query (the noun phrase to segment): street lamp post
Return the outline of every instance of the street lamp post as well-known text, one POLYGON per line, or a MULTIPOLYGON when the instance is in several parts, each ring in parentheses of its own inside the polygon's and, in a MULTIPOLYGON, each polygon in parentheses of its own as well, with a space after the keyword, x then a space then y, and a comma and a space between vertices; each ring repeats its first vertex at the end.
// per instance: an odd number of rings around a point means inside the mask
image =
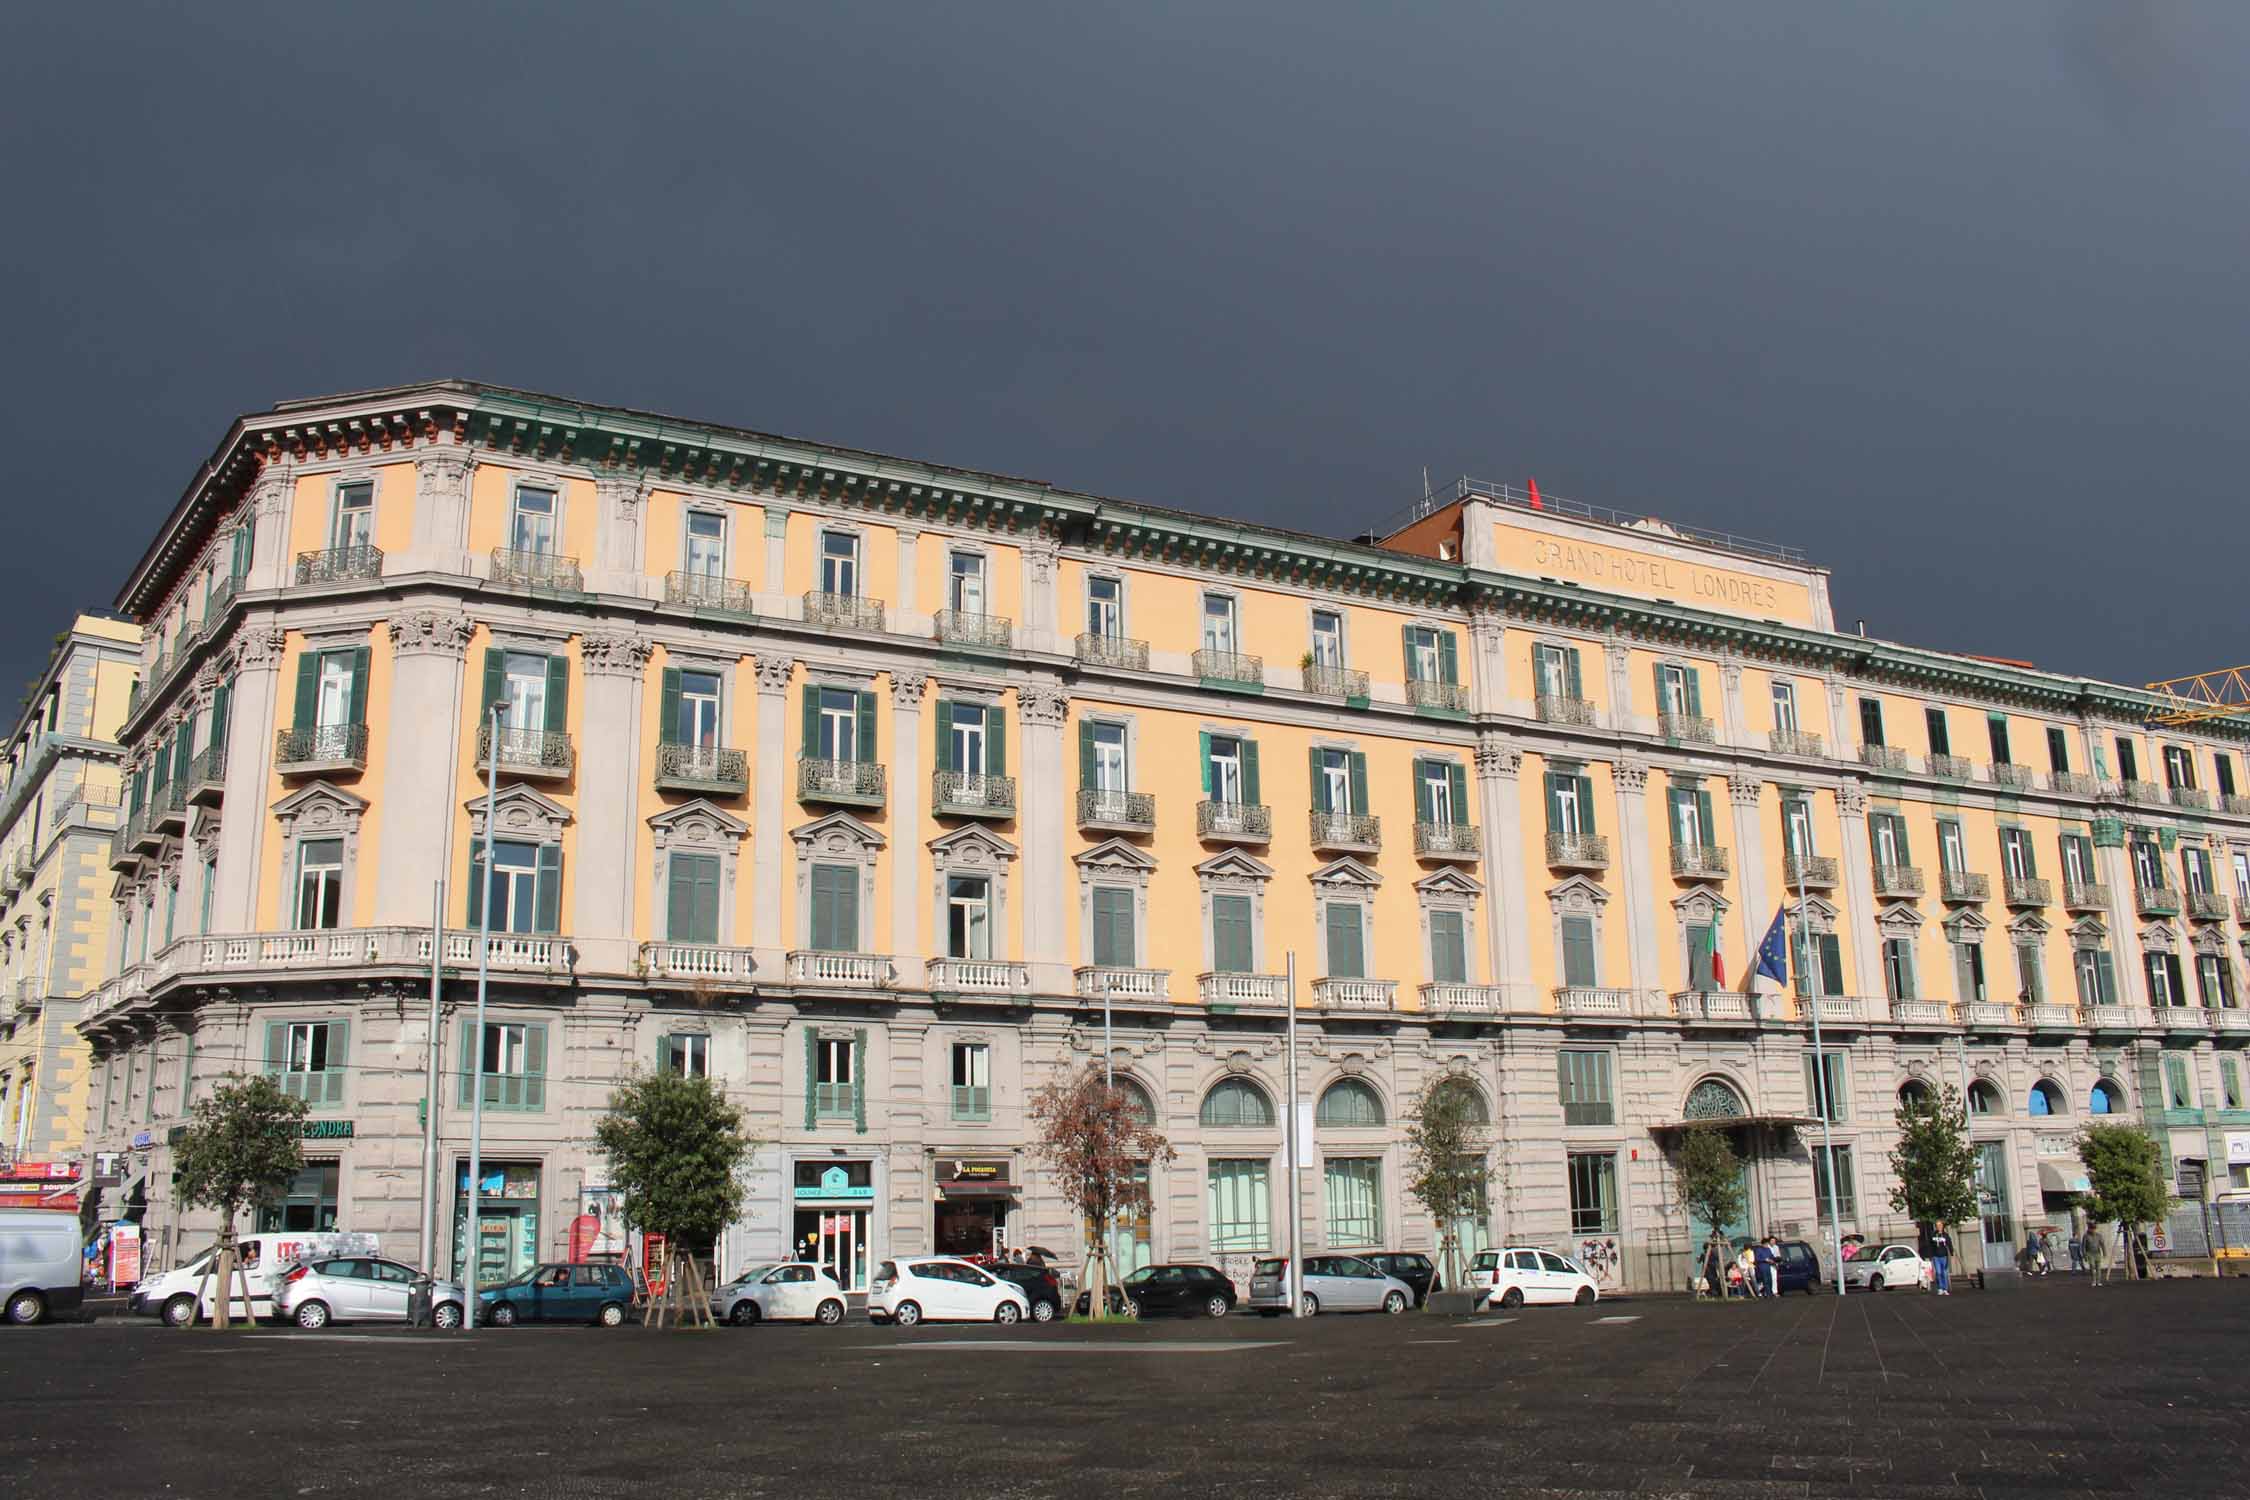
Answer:
POLYGON ((464 1229, 463 1328, 467 1332, 476 1326, 478 1257, 480 1250, 481 1135, 483 1103, 485 1021, 489 981, 489 947, 493 901, 497 769, 505 704, 495 703, 489 709, 491 729, 487 769, 487 793, 484 829, 475 1013, 469 1044, 472 1091, 470 1152, 464 1229))

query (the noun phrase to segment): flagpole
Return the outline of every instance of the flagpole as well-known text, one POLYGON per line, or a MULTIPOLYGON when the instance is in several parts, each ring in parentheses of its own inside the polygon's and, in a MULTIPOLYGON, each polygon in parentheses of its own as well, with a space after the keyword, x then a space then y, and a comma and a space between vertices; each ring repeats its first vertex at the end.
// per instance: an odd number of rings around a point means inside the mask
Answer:
MULTIPOLYGON (((1837 1295, 1846 1296, 1845 1278, 1843 1274, 1836 1177, 1831 1137, 1829 1073, 1821 1039, 1819 997, 1808 982, 1800 995, 1810 1014, 1816 1065, 1812 1076, 1818 1085, 1823 1155, 1827 1185, 1826 1204, 1837 1295)), ((1804 880, 1804 858, 1799 857, 1797 873, 1797 930, 1801 948, 1800 969, 1809 970, 1813 964, 1804 880)), ((1811 832, 1808 806, 1806 833, 1811 832)))

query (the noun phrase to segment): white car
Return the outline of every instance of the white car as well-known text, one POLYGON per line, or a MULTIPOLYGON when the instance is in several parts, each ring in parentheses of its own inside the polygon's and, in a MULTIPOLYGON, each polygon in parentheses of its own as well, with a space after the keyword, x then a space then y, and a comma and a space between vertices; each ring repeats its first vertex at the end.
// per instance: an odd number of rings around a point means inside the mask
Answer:
MULTIPOLYGON (((284 1272, 273 1299, 276 1314, 303 1329, 317 1330, 332 1322, 407 1322, 409 1292, 419 1273, 404 1264, 372 1256, 326 1257, 294 1265, 284 1272)), ((462 1290, 457 1284, 432 1282, 431 1318, 434 1326, 445 1329, 459 1327, 462 1315, 462 1290)))
POLYGON ((1921 1258, 1916 1247, 1908 1244, 1888 1244, 1879 1248, 1863 1247, 1855 1257, 1843 1264, 1843 1277, 1846 1288, 1878 1291, 1903 1287, 1919 1289, 1931 1282, 1933 1268, 1921 1258))
POLYGON ((867 1309, 871 1321, 889 1321, 908 1328, 927 1320, 984 1321, 1013 1325, 1029 1316, 1030 1301, 1021 1289, 963 1261, 944 1257, 904 1257, 882 1262, 870 1286, 867 1309))
POLYGON ((847 1305, 843 1288, 825 1267, 805 1261, 753 1267, 712 1293, 714 1316, 742 1327, 764 1320, 782 1321, 805 1320, 832 1327, 843 1322, 847 1305))
POLYGON ((1530 1247, 1512 1247, 1498 1252, 1485 1305, 1489 1309, 1514 1309, 1529 1304, 1566 1304, 1589 1305, 1599 1300, 1599 1288, 1593 1278, 1568 1257, 1530 1247))

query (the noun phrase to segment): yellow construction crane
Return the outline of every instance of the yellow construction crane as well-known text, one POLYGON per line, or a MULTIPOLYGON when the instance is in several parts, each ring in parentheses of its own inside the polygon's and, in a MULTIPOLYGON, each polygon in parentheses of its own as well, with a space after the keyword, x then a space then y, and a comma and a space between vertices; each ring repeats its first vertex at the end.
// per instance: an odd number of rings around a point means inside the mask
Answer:
POLYGON ((2152 716, 2152 721, 2174 727, 2222 717, 2250 714, 2250 669, 2247 665, 2147 684, 2147 690, 2164 699, 2164 707, 2152 716))

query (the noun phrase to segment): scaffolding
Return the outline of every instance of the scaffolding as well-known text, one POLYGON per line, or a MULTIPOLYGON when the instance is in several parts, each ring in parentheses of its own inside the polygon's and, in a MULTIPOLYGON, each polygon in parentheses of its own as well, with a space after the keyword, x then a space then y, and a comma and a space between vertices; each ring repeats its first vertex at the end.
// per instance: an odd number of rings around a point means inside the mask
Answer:
POLYGON ((2147 690, 2162 699, 2162 706, 2150 716, 2152 722, 2170 726, 2183 726, 2217 718, 2250 714, 2250 668, 2250 664, 2147 684, 2147 690))

